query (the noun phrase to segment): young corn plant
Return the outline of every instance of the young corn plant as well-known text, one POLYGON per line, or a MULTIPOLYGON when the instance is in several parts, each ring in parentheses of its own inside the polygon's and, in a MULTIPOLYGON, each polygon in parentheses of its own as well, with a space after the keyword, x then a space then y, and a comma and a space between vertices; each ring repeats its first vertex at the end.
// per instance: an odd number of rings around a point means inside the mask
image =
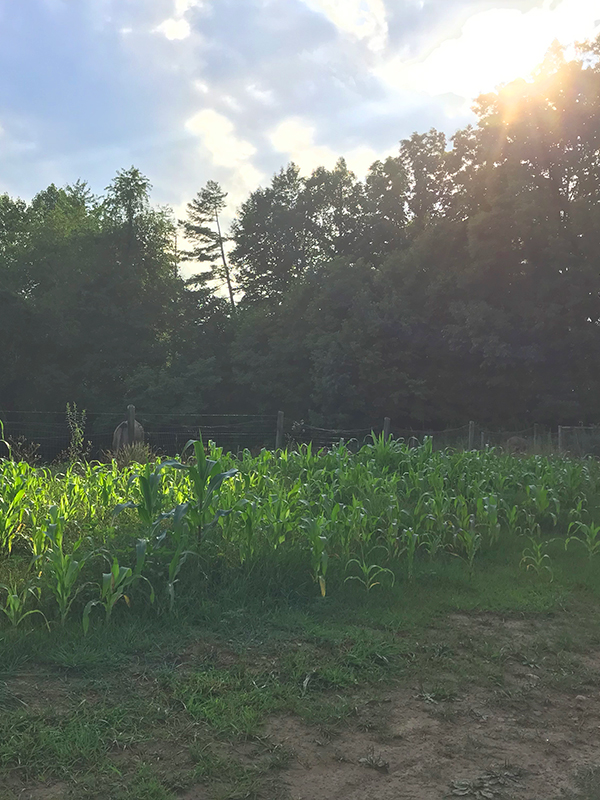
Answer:
POLYGON ((26 479, 20 470, 20 465, 11 465, 4 470, 3 479, 0 485, 0 549, 5 549, 10 553, 15 540, 21 531, 24 513, 25 512, 24 503, 28 486, 26 479))
POLYGON ((195 551, 186 549, 191 537, 188 522, 186 518, 187 510, 187 504, 180 504, 170 512, 162 515, 156 523, 157 527, 164 520, 171 520, 172 526, 170 530, 164 530, 157 535, 153 543, 153 551, 157 557, 163 556, 163 550, 167 555, 167 577, 166 590, 169 612, 173 611, 175 600, 175 587, 178 582, 178 576, 189 556, 198 556, 195 551))
POLYGON ((421 538, 421 535, 411 527, 408 527, 403 529, 398 540, 398 554, 406 553, 407 562, 407 574, 408 580, 412 582, 414 578, 414 568, 417 551, 424 543, 421 538))
POLYGON ((253 560, 257 544, 256 538, 257 526, 260 520, 260 511, 256 499, 242 498, 236 505, 233 512, 237 514, 237 518, 233 520, 237 533, 236 538, 238 543, 240 564, 253 560), (238 519, 242 525, 237 525, 238 519))
POLYGON ((49 631, 49 624, 47 619, 41 610, 37 609, 26 610, 26 606, 30 597, 38 598, 33 584, 25 582, 20 586, 14 583, 9 585, 4 584, 0 584, 0 590, 7 593, 3 604, 0 604, 0 610, 7 618, 12 627, 18 627, 25 618, 32 615, 37 614, 41 615, 49 631))
POLYGON ((191 526, 195 529, 198 542, 202 539, 204 533, 215 525, 218 519, 231 513, 231 509, 225 510, 216 508, 218 501, 221 487, 224 481, 234 477, 238 472, 237 468, 222 471, 221 462, 207 458, 203 444, 201 439, 189 441, 184 448, 182 455, 191 447, 195 456, 194 462, 186 464, 172 460, 163 462, 162 467, 170 467, 187 472, 193 492, 193 498, 187 503, 187 516, 191 526))
POLYGON ((600 524, 596 525, 593 521, 588 524, 578 520, 570 523, 568 527, 568 535, 572 530, 577 531, 579 535, 568 536, 565 542, 565 548, 566 550, 571 542, 575 542, 583 545, 587 552, 590 560, 600 552, 600 524))
POLYGON ((142 472, 132 475, 128 482, 128 487, 137 479, 141 502, 135 503, 133 501, 117 504, 112 515, 116 516, 126 508, 135 509, 141 522, 147 529, 151 528, 161 511, 163 500, 161 489, 162 470, 168 462, 164 462, 153 469, 151 464, 146 464, 142 472))
POLYGON ((450 518, 450 501, 444 491, 442 478, 441 485, 435 487, 435 492, 428 499, 426 506, 427 511, 421 524, 424 531, 423 546, 429 556, 430 561, 434 561, 438 553, 447 549, 449 542, 450 518))
POLYGON ((322 515, 318 518, 304 519, 302 526, 310 545, 311 565, 314 580, 319 586, 322 598, 326 596, 326 577, 329 560, 329 555, 327 550, 328 538, 326 534, 327 522, 322 515))
POLYGON ((551 519, 554 526, 557 524, 558 514, 560 511, 560 504, 558 500, 554 495, 547 487, 541 484, 533 484, 525 487, 526 495, 529 504, 539 519, 551 519))
POLYGON ((287 533, 292 525, 292 508, 295 497, 295 487, 287 493, 285 491, 280 494, 271 494, 263 510, 264 518, 269 531, 269 540, 274 551, 285 542, 287 533))
POLYGON ((362 550, 360 558, 352 558, 347 561, 345 570, 356 567, 358 571, 358 575, 350 575, 346 577, 344 582, 352 581, 356 581, 363 585, 368 593, 376 586, 381 585, 381 578, 386 575, 391 577, 391 584, 393 587, 395 580, 395 575, 391 570, 380 565, 373 561, 375 551, 381 549, 388 556, 387 549, 381 546, 373 547, 366 555, 362 550))
POLYGON ((383 432, 379 435, 371 431, 371 442, 367 445, 369 456, 380 466, 389 466, 394 460, 395 455, 400 452, 403 444, 390 438, 386 438, 383 432))
POLYGON ((492 545, 498 541, 500 534, 499 507, 497 495, 490 495, 488 496, 479 496, 476 503, 477 507, 476 516, 478 522, 486 526, 488 530, 489 540, 492 545))
POLYGON ((136 565, 134 569, 120 565, 116 556, 113 559, 109 571, 103 574, 100 589, 100 598, 91 600, 85 606, 82 622, 84 633, 88 633, 89 625, 89 619, 92 608, 97 605, 101 605, 105 611, 105 623, 109 625, 113 610, 117 602, 122 599, 129 607, 131 599, 127 593, 138 581, 145 581, 150 587, 150 602, 154 603, 155 596, 153 587, 148 580, 142 573, 146 556, 147 540, 141 538, 136 545, 136 565))
POLYGON ((458 497, 455 502, 455 522, 454 545, 454 554, 463 560, 467 563, 470 577, 472 578, 474 573, 474 563, 476 556, 482 545, 482 536, 477 527, 476 520, 474 515, 469 514, 466 503, 462 497, 458 497))
POLYGON ((503 503, 503 514, 508 530, 518 533, 522 533, 522 529, 519 523, 521 512, 520 508, 516 505, 509 505, 505 500, 503 503))
POLYGON ((537 539, 533 537, 529 537, 530 547, 523 550, 520 563, 520 567, 528 571, 534 572, 538 578, 544 574, 548 574, 551 583, 553 579, 553 572, 550 565, 551 559, 547 551, 548 542, 537 539))
POLYGON ((70 553, 64 552, 64 531, 65 519, 59 515, 58 507, 54 506, 49 509, 49 520, 45 533, 47 544, 46 549, 36 560, 42 559, 41 571, 46 583, 54 596, 59 609, 60 623, 64 625, 69 612, 76 598, 87 584, 77 585, 80 574, 87 560, 93 555, 93 551, 83 554, 79 554, 84 544, 87 540, 82 536, 75 542, 70 553))

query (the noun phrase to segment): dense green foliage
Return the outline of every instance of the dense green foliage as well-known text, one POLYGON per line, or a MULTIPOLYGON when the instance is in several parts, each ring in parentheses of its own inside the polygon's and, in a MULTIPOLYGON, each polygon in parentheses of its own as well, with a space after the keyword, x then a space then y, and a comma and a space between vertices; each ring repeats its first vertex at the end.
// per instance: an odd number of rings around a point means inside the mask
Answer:
POLYGON ((0 544, 8 558, 3 569, 10 573, 4 586, 3 608, 12 625, 18 625, 34 599, 40 599, 45 616, 63 622, 86 601, 83 626, 87 629, 96 606, 102 606, 107 623, 115 609, 134 599, 141 608, 154 603, 159 613, 172 612, 187 586, 204 585, 208 597, 217 584, 244 581, 276 595, 323 596, 339 593, 349 581, 367 593, 379 586, 395 587, 435 573, 450 561, 464 562, 464 573, 472 578, 485 554, 516 553, 511 569, 529 571, 535 581, 552 581, 554 568, 550 552, 574 550, 591 561, 600 552, 600 526, 595 526, 600 469, 596 463, 534 457, 518 459, 493 452, 433 452, 430 441, 412 449, 403 443, 376 438, 354 455, 342 444, 327 453, 314 454, 309 446, 298 451, 233 458, 211 444, 208 455, 200 441, 194 442, 189 461, 165 461, 119 470, 116 465, 74 465, 59 473, 5 460, 0 463, 0 544))
POLYGON ((474 418, 483 424, 508 427, 525 422, 576 424, 595 421, 600 384, 598 261, 600 250, 600 40, 577 47, 571 61, 557 47, 550 52, 532 82, 516 81, 476 101, 477 124, 457 132, 450 142, 435 129, 402 141, 398 155, 372 165, 364 181, 357 180, 342 159, 331 171, 321 167, 305 178, 292 163, 252 194, 237 211, 230 232, 216 227, 227 202, 223 190, 210 180, 188 207, 189 215, 182 225, 191 249, 177 252, 177 225, 168 210, 151 208, 148 181, 134 168, 119 173, 102 197, 94 197, 84 184, 43 190, 31 202, 0 196, 0 402, 7 411, 60 410, 69 401, 96 412, 121 408, 127 398, 149 413, 219 411, 270 413, 282 408, 293 417, 336 426, 369 424, 387 414, 399 425, 447 426, 474 418), (177 267, 190 255, 210 270, 186 283, 177 267))

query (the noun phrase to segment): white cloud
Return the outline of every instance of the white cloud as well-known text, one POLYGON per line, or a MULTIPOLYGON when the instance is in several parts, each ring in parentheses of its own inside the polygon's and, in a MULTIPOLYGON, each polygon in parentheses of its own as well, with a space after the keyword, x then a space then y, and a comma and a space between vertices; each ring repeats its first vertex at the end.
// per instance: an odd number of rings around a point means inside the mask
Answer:
POLYGON ((370 147, 366 146, 360 146, 345 153, 345 158, 350 169, 361 179, 365 177, 369 168, 376 160, 384 158, 397 150, 397 146, 390 151, 383 153, 379 153, 370 147))
POLYGON ((599 8, 588 0, 563 0, 557 3, 552 0, 544 0, 543 5, 524 12, 514 9, 493 9, 473 15, 464 25, 460 37, 445 40, 423 60, 408 62, 399 57, 395 57, 376 69, 375 73, 381 80, 397 89, 413 91, 433 96, 453 93, 471 100, 481 93, 493 90, 498 84, 508 82, 518 77, 527 77, 539 63, 555 39, 566 45, 593 35, 599 8))
POLYGON ((186 14, 190 9, 196 7, 201 8, 203 4, 202 0, 175 0, 175 5, 174 12, 175 16, 182 16, 186 14))
POLYGON ((188 38, 191 33, 191 25, 184 19, 169 18, 160 24, 155 30, 157 32, 163 33, 168 40, 182 40, 188 38))
POLYGON ((333 168, 339 157, 343 155, 350 169, 362 178, 366 173, 373 162, 385 156, 368 146, 359 146, 341 153, 326 146, 315 144, 316 128, 298 117, 292 117, 283 121, 271 132, 269 139, 276 150, 285 154, 300 167, 301 171, 306 174, 318 167, 323 166, 329 169, 333 168))
POLYGON ((250 163, 246 162, 238 167, 235 175, 230 183, 229 195, 231 200, 236 204, 246 199, 248 192, 256 189, 264 179, 264 174, 250 163))
POLYGON ((272 91, 263 89, 257 83, 251 83, 246 88, 247 92, 252 98, 265 105, 272 105, 274 102, 274 95, 272 91))
POLYGON ((310 8, 323 14, 341 31, 367 43, 370 49, 376 52, 383 50, 387 40, 388 28, 386 10, 384 0, 303 0, 310 8))
POLYGON ((191 34, 191 27, 185 16, 190 9, 195 8, 203 8, 203 0, 175 0, 173 16, 166 19, 153 30, 156 32, 162 33, 170 40, 182 40, 188 38, 191 34))
POLYGON ((340 156, 329 147, 315 144, 315 127, 297 117, 291 117, 281 122, 271 133, 269 137, 271 143, 276 150, 285 154, 300 167, 303 172, 309 173, 318 166, 333 167, 340 156))
POLYGON ((237 204, 247 197, 248 192, 257 188, 265 176, 251 163, 257 149, 250 143, 237 135, 233 124, 228 118, 212 109, 205 109, 192 116, 185 124, 186 129, 200 139, 202 151, 208 151, 214 166, 228 168, 229 177, 224 181, 232 204, 237 204))
POLYGON ((256 148, 250 143, 240 138, 236 135, 233 123, 226 117, 211 109, 205 109, 192 116, 185 124, 186 129, 201 139, 203 145, 211 154, 214 164, 233 167, 243 164, 255 154, 256 148))
POLYGON ((238 112, 242 110, 242 107, 236 98, 231 95, 222 95, 221 100, 226 106, 235 112, 238 112))

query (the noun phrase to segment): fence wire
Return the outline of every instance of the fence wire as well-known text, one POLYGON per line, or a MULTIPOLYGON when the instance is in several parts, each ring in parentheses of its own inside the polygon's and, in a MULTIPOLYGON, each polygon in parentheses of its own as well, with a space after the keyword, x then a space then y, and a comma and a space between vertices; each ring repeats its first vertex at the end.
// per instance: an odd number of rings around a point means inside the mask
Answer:
POLYGON ((560 426, 558 437, 559 441, 558 445, 563 453, 576 457, 582 457, 588 455, 596 457, 600 457, 600 426, 560 426))
MULTIPOLYGON (((202 437, 205 442, 211 440, 226 450, 236 452, 247 448, 254 452, 264 447, 273 449, 275 445, 277 415, 233 415, 229 414, 167 415, 136 413, 136 419, 144 428, 144 439, 156 454, 174 456, 180 454, 188 441, 202 437)), ((4 426, 4 436, 17 454, 21 452, 27 456, 27 460, 38 460, 47 464, 60 459, 69 446, 71 435, 64 413, 14 412, 0 412, 0 418, 4 426)), ((88 457, 95 459, 104 459, 113 447, 113 436, 115 428, 125 419, 122 413, 87 414, 84 432, 85 448, 89 447, 88 457)), ((0 456, 7 454, 0 449, 0 456)))
MULTIPOLYGON (((554 430, 537 425, 517 430, 494 431, 472 423, 442 430, 390 427, 392 437, 415 446, 429 437, 435 450, 452 449, 458 450, 496 448, 510 452, 548 454, 560 452, 576 457, 589 455, 600 457, 600 426, 563 427, 554 430)), ((227 451, 238 452, 247 449, 254 453, 276 447, 277 415, 201 414, 172 415, 164 414, 146 414, 137 410, 136 418, 144 428, 144 439, 156 454, 173 456, 180 454, 188 441, 202 436, 205 442, 211 440, 227 451)), ((69 447, 71 435, 64 412, 4 412, 0 411, 0 418, 4 425, 4 435, 14 448, 15 454, 22 453, 27 460, 37 458, 40 462, 49 463, 60 458, 69 447)), ((359 428, 328 428, 285 418, 282 445, 291 449, 310 442, 315 449, 328 448, 343 441, 355 451, 382 433, 383 420, 373 420, 373 424, 359 428)), ((102 459, 113 449, 113 431, 124 419, 124 412, 87 413, 84 434, 85 442, 89 444, 89 458, 102 459)), ((0 456, 8 454, 0 447, 0 456)))

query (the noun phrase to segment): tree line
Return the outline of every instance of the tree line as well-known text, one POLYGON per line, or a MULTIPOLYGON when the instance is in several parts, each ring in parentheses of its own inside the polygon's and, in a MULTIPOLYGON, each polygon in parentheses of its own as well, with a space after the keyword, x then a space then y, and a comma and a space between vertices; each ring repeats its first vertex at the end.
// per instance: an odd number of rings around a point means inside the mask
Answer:
POLYGON ((517 80, 475 101, 476 122, 448 137, 433 129, 401 141, 398 153, 374 164, 360 181, 341 158, 332 170, 320 167, 305 177, 290 163, 243 201, 227 231, 220 223, 228 198, 217 182, 209 181, 188 205, 186 219, 177 220, 170 209, 151 206, 149 182, 136 167, 119 172, 102 196, 95 196, 84 182, 42 190, 28 203, 4 194, 0 199, 0 410, 60 410, 69 401, 95 411, 119 409, 131 401, 148 413, 271 413, 282 407, 291 417, 334 426, 361 426, 387 415, 403 426, 446 427, 473 418, 488 426, 511 427, 533 422, 573 424, 598 422, 600 389, 600 38, 565 51, 555 44, 531 80, 517 80), (181 269, 188 261, 197 268, 189 279, 181 269))

